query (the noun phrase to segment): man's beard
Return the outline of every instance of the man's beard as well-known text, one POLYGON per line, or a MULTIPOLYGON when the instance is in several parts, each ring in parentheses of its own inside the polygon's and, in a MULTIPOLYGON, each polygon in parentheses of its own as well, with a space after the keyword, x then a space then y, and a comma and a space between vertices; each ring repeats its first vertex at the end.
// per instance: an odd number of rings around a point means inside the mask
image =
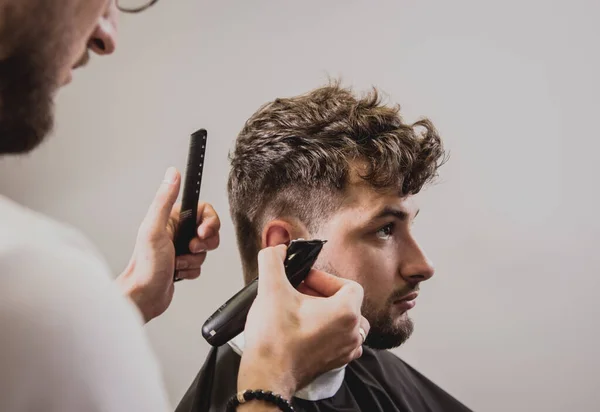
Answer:
POLYGON ((370 322, 370 330, 364 344, 369 347, 375 349, 390 349, 398 347, 407 341, 412 334, 414 327, 413 321, 409 318, 407 313, 402 314, 403 319, 393 318, 391 314, 391 310, 393 302, 401 298, 415 289, 414 287, 409 290, 404 290, 394 293, 388 300, 383 308, 378 310, 375 309, 365 292, 365 297, 362 308, 362 315, 370 322))
MULTIPOLYGON (((402 314, 403 319, 393 318, 391 314, 393 303, 410 293, 418 290, 418 286, 413 287, 407 286, 406 288, 396 291, 389 296, 384 306, 380 308, 380 305, 375 306, 369 298, 367 290, 365 288, 365 294, 361 310, 363 315, 369 322, 370 326, 370 330, 365 340, 364 345, 374 349, 390 349, 398 347, 407 341, 412 334, 414 327, 413 321, 409 318, 407 313, 402 314)), ((318 262, 314 266, 315 268, 336 276, 341 277, 339 272, 332 267, 328 262, 323 263, 318 262)))

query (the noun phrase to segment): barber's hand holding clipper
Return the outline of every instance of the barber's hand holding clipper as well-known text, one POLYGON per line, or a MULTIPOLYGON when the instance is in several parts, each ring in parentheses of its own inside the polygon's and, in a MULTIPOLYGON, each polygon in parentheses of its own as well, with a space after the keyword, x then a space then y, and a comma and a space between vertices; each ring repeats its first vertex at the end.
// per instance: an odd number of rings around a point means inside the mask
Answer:
MULTIPOLYGON (((245 330, 245 348, 238 377, 238 391, 259 390, 270 391, 290 400, 293 394, 321 374, 346 364, 362 355, 363 338, 369 333, 369 322, 360 314, 363 297, 363 289, 358 283, 344 279, 313 269, 302 285, 297 290, 292 287, 286 277, 283 263, 286 255, 285 245, 263 249, 258 255, 259 273, 258 293, 247 318, 245 330)), ((271 405, 254 400, 239 406, 238 411, 267 410, 271 405)))
MULTIPOLYGON (((321 374, 346 364, 362 355, 362 343, 369 330, 368 321, 360 315, 364 291, 358 283, 313 270, 297 290, 292 287, 285 274, 284 263, 286 246, 263 249, 259 255, 259 270, 260 278, 257 296, 248 315, 245 330, 246 344, 240 367, 238 383, 239 390, 252 389, 270 390, 288 399, 297 391, 321 374)), ((177 267, 179 278, 193 279, 198 277, 207 251, 216 249, 219 245, 220 220, 213 207, 206 203, 199 203, 197 210, 197 236, 190 241, 191 255, 175 257, 174 236, 179 220, 180 205, 175 203, 180 190, 181 176, 177 170, 170 167, 139 229, 133 254, 127 267, 117 279, 124 293, 136 303, 146 322, 162 314, 171 303, 174 292, 173 273, 177 267)), ((251 402, 240 406, 238 410, 268 410, 269 405, 258 402, 251 402)))
POLYGON ((181 187, 181 175, 175 168, 169 168, 139 229, 133 254, 127 267, 117 279, 124 293, 134 301, 142 313, 146 322, 162 314, 171 303, 174 293, 173 272, 178 268, 178 277, 182 279, 196 279, 200 274, 200 268, 206 257, 206 252, 217 248, 219 244, 220 220, 213 207, 207 203, 199 203, 197 210, 197 236, 190 241, 191 254, 176 257, 173 243, 175 230, 178 226, 181 205, 176 202, 181 187))

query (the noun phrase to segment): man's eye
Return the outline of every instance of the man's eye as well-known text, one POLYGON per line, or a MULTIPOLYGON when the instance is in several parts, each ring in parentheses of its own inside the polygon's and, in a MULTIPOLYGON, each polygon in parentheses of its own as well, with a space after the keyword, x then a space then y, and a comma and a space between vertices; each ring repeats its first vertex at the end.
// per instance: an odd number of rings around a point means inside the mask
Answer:
POLYGON ((382 239, 387 239, 392 235, 393 229, 393 224, 390 223, 377 231, 377 236, 382 239))

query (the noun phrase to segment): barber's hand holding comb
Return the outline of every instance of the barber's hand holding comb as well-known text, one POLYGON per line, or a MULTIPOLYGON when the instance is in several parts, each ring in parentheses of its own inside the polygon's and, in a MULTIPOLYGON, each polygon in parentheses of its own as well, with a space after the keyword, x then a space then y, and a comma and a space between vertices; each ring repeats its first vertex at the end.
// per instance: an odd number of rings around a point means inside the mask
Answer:
POLYGON ((182 279, 196 279, 200 274, 200 268, 206 257, 206 252, 217 248, 219 244, 220 220, 213 207, 207 203, 199 203, 197 211, 197 236, 190 241, 190 249, 192 254, 175 257, 175 250, 173 242, 175 230, 178 226, 180 210, 180 204, 176 203, 181 183, 180 173, 175 168, 169 168, 139 229, 133 254, 127 267, 117 280, 125 294, 131 298, 139 308, 146 322, 162 314, 171 303, 174 293, 173 272, 178 268, 178 277, 182 279))

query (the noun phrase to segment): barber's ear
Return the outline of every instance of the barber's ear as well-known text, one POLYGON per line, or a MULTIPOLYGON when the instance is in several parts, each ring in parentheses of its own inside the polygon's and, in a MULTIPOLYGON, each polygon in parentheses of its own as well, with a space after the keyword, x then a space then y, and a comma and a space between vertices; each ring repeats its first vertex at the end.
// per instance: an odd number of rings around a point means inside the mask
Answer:
POLYGON ((267 223, 263 229, 261 242, 262 244, 262 248, 276 246, 282 244, 288 245, 294 239, 301 236, 298 234, 302 231, 294 225, 284 220, 274 220, 267 223))

